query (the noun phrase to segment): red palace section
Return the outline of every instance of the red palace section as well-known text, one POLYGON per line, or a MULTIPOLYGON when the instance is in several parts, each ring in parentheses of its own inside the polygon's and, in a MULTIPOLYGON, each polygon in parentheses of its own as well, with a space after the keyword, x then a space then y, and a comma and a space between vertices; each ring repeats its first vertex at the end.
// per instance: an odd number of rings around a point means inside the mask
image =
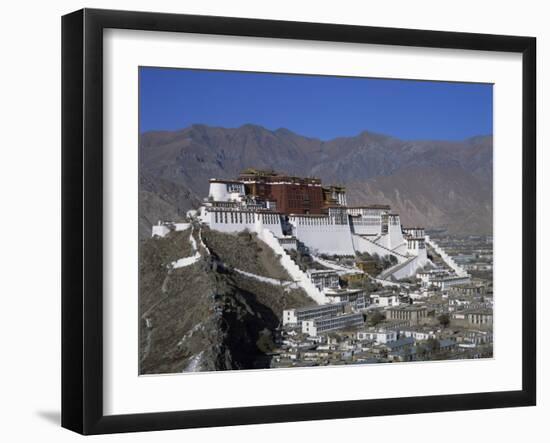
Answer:
POLYGON ((321 180, 317 178, 305 178, 283 175, 271 171, 247 170, 240 174, 239 178, 245 185, 247 195, 251 195, 263 200, 276 202, 277 211, 286 214, 295 214, 299 215, 308 214, 321 214, 326 213, 327 206, 327 202, 325 198, 325 193, 321 184, 321 180))

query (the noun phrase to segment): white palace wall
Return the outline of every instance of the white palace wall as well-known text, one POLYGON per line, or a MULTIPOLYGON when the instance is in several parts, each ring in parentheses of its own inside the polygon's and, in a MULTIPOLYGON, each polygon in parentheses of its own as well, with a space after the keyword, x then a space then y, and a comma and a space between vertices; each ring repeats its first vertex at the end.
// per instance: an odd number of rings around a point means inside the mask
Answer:
POLYGON ((380 235, 381 233, 382 214, 386 212, 386 209, 361 207, 348 208, 348 214, 351 214, 350 220, 351 228, 353 233, 361 235, 380 235))
POLYGON ((332 255, 351 256, 355 255, 350 227, 349 224, 335 224, 332 217, 291 217, 291 222, 293 226, 293 233, 299 241, 303 243, 313 252, 328 254, 332 255))
POLYGON ((382 238, 386 241, 383 245, 389 249, 393 249, 403 244, 405 240, 403 236, 402 229, 399 216, 390 215, 389 219, 388 228, 388 233, 382 238))
MULTIPOLYGON (((261 216, 257 223, 256 222, 257 228, 257 232, 261 232, 263 229, 267 229, 271 232, 277 237, 283 237, 283 234, 281 224, 280 216, 277 214, 275 220, 270 214, 269 217, 266 217, 265 221, 262 221, 261 216)), ((268 214, 259 214, 260 216, 268 214)))
POLYGON ((352 232, 361 235, 377 235, 381 234, 381 230, 380 217, 350 217, 350 221, 352 232))
POLYGON ((226 211, 207 211, 201 216, 202 221, 207 223, 213 229, 227 233, 235 233, 243 231, 246 229, 250 231, 259 233, 262 229, 266 228, 270 230, 277 236, 283 236, 279 214, 271 213, 255 213, 248 211, 242 211, 228 210, 226 211))
POLYGON ((163 237, 167 235, 170 231, 169 227, 163 224, 158 224, 160 225, 154 225, 152 228, 152 236, 163 237))
MULTIPOLYGON (((393 251, 395 254, 399 254, 404 255, 411 254, 411 251, 407 249, 407 245, 404 241, 402 244, 394 248, 393 251)), ((412 255, 416 255, 416 252, 412 252, 412 255)))
POLYGON ((184 231, 190 228, 192 224, 188 223, 174 223, 174 230, 177 231, 184 231))
POLYGON ((229 193, 227 189, 227 185, 224 183, 210 183, 209 192, 209 198, 215 201, 229 201, 230 197, 229 193))
POLYGON ((152 236, 155 237, 155 236, 160 237, 164 237, 169 234, 172 230, 177 231, 184 231, 190 228, 190 223, 165 223, 159 222, 159 224, 152 226, 152 236))
POLYGON ((244 185, 240 184, 233 183, 217 182, 211 182, 209 188, 209 198, 215 201, 233 201, 240 200, 245 193, 244 189, 244 185))

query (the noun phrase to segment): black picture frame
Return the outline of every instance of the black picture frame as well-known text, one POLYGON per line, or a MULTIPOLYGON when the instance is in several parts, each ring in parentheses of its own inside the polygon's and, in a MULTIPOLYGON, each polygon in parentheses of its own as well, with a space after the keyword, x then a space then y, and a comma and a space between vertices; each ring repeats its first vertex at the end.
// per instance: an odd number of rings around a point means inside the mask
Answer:
POLYGON ((173 14, 83 9, 64 16, 62 20, 62 426, 82 434, 95 434, 312 420, 525 406, 536 405, 536 117, 536 38, 525 37, 371 27, 173 14), (109 28, 308 40, 509 52, 522 54, 523 73, 522 124, 523 223, 522 242, 522 390, 513 391, 395 398, 263 406, 106 416, 103 412, 102 274, 103 258, 103 166, 103 31, 109 28))

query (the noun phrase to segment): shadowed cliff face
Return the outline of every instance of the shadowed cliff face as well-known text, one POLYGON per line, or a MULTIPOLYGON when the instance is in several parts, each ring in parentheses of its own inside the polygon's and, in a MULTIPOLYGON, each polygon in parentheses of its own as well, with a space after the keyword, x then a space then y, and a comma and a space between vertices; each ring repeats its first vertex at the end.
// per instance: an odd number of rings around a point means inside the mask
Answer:
POLYGON ((248 125, 233 129, 194 125, 181 131, 144 133, 140 139, 140 168, 147 204, 142 206, 140 221, 145 236, 148 226, 163 214, 181 213, 197 204, 208 193, 208 179, 213 178, 234 178, 244 169, 250 167, 272 169, 290 174, 320 177, 325 184, 345 184, 349 189, 349 202, 354 204, 371 203, 389 203, 399 212, 406 224, 421 224, 429 228, 447 228, 453 234, 490 234, 492 230, 492 181, 493 157, 491 136, 476 137, 459 142, 437 141, 405 141, 383 135, 364 132, 356 136, 325 141, 303 137, 285 129, 271 131, 258 126, 248 125))
POLYGON ((270 249, 253 234, 244 233, 239 235, 224 234, 203 229, 204 240, 213 255, 207 255, 201 247, 201 259, 190 266, 169 270, 169 264, 179 258, 193 254, 189 240, 191 230, 170 233, 166 238, 150 238, 140 243, 139 302, 139 359, 140 374, 178 373, 188 371, 204 371, 269 368, 273 343, 283 309, 308 305, 315 303, 302 291, 297 289, 288 290, 243 276, 232 270, 237 263, 242 270, 270 278, 290 279, 270 249))

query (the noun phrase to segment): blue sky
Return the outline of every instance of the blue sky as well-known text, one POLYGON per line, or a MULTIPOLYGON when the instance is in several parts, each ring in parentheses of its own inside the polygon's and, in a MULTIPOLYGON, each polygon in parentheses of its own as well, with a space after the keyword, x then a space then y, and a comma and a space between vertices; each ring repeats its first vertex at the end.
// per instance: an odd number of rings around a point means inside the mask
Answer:
POLYGON ((195 124, 228 127, 237 127, 248 123, 260 125, 272 130, 283 127, 302 135, 326 140, 341 136, 352 136, 366 130, 389 135, 408 140, 426 139, 441 140, 461 140, 472 136, 492 134, 493 106, 492 85, 482 84, 295 75, 140 67, 140 133, 152 130, 176 130, 195 124))

